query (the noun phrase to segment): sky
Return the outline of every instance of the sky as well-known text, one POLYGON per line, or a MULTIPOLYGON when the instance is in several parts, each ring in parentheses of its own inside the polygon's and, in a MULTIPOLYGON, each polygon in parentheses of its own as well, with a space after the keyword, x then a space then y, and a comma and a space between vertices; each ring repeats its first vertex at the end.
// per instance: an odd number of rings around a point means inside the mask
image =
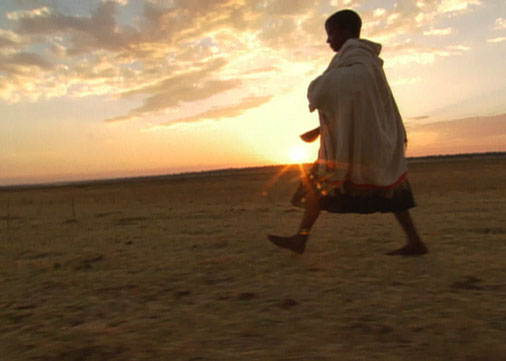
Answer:
POLYGON ((381 43, 385 70, 408 132, 408 156, 493 151, 506 151, 506 2, 501 0, 158 0, 0 0, 0 185, 137 176, 312 161, 316 158, 318 143, 304 144, 298 135, 319 125, 317 115, 308 111, 306 93, 309 82, 323 72, 334 54, 327 44, 323 25, 326 18, 336 11, 347 8, 357 11, 363 19, 362 37, 381 43))

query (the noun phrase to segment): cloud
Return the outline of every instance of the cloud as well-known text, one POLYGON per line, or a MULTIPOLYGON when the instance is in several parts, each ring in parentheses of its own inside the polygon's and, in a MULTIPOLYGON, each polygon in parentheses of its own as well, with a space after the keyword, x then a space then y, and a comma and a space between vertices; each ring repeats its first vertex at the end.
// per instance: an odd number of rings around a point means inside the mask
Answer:
POLYGON ((441 13, 447 13, 458 12, 466 10, 471 6, 476 6, 481 4, 481 0, 444 0, 439 3, 439 4, 437 8, 438 12, 441 13))
POLYGON ((109 1, 100 3, 93 12, 90 17, 65 15, 55 9, 42 8, 26 11, 10 13, 8 17, 12 20, 16 20, 18 25, 17 32, 21 34, 36 36, 40 38, 44 36, 48 37, 55 34, 60 34, 69 39, 71 44, 67 51, 71 54, 81 54, 99 49, 113 50, 118 50, 127 46, 138 34, 134 28, 128 26, 120 27, 116 22, 114 17, 119 4, 115 2, 109 1))
POLYGON ((50 9, 47 7, 39 7, 41 8, 36 8, 28 10, 16 11, 6 13, 6 18, 10 20, 31 19, 48 16, 50 13, 50 9))
POLYGON ((385 14, 386 10, 383 8, 378 8, 374 10, 373 15, 375 17, 379 17, 385 14))
POLYGON ((410 41, 394 44, 393 44, 387 48, 383 56, 385 63, 385 67, 389 68, 401 65, 404 65, 413 63, 426 65, 435 63, 437 57, 445 57, 462 55, 466 52, 471 50, 471 47, 463 45, 450 45, 440 49, 436 48, 431 48, 419 46, 410 41))
POLYGON ((498 43, 506 41, 506 36, 502 36, 504 37, 498 37, 487 39, 487 42, 492 43, 498 43))
POLYGON ((102 0, 102 2, 115 2, 119 4, 124 6, 128 4, 128 0, 102 0))
POLYGON ((318 34, 321 43, 322 16, 316 18, 318 27, 303 28, 317 11, 317 1, 298 0, 284 1, 197 0, 151 1, 143 3, 142 11, 129 26, 118 22, 121 7, 130 7, 129 1, 99 1, 89 14, 71 14, 59 9, 57 0, 48 6, 10 12, 8 16, 14 31, 1 30, 0 35, 0 48, 9 49, 9 53, 25 39, 16 56, 3 57, 3 79, 10 85, 0 88, 0 98, 9 101, 17 101, 24 97, 32 100, 63 95, 78 97, 103 94, 113 97, 125 97, 136 94, 145 96, 144 104, 133 112, 116 120, 162 111, 207 98, 241 86, 241 77, 261 79, 270 79, 273 74, 280 77, 280 72, 272 71, 281 68, 288 61, 307 60, 311 53, 297 50, 302 43, 312 43, 311 35, 318 34), (229 60, 211 80, 202 71, 197 79, 193 77, 203 65, 225 56, 229 60), (29 58, 22 47, 46 48, 29 58), (37 67, 39 77, 31 76, 29 71, 20 71, 30 66, 37 67), (175 97, 176 89, 181 95, 175 97))
POLYGON ((495 20, 494 29, 497 30, 502 30, 506 29, 506 19, 505 19, 501 17, 495 20))
POLYGON ((422 80, 422 78, 418 76, 414 77, 408 78, 402 78, 398 80, 391 82, 390 81, 391 86, 401 86, 414 84, 422 80))
POLYGON ((15 46, 17 43, 17 38, 16 34, 3 30, 0 29, 0 49, 15 46))
POLYGON ((11 65, 17 67, 31 67, 35 66, 41 69, 50 69, 54 66, 39 55, 34 53, 20 52, 3 58, 4 59, 0 58, 0 64, 5 65, 11 65))
POLYGON ((471 50, 472 49, 471 47, 466 45, 461 45, 458 44, 454 45, 450 45, 446 48, 451 51, 455 51, 454 55, 459 55, 463 52, 466 52, 471 50))
MULTIPOLYGON (((358 8, 365 1, 275 0, 152 0, 141 2, 122 0, 101 0, 92 3, 89 13, 69 13, 63 1, 25 1, 23 9, 7 13, 9 28, 0 29, 0 70, 3 84, 0 88, 0 99, 13 102, 22 99, 38 100, 55 96, 83 97, 91 95, 101 95, 116 98, 143 97, 142 105, 107 121, 111 122, 139 118, 146 118, 181 108, 189 109, 195 103, 201 104, 221 96, 218 103, 226 102, 228 90, 237 90, 247 100, 252 95, 270 96, 284 87, 290 88, 297 81, 297 75, 286 70, 298 68, 292 64, 325 64, 330 56, 323 27, 324 20, 332 10, 330 6, 358 8), (30 9, 28 3, 39 4, 30 9)), ((385 41, 385 58, 387 66, 411 64, 433 64, 438 57, 458 55, 468 51, 464 45, 438 45, 432 48, 405 41, 415 35, 442 35, 452 35, 451 29, 438 27, 436 21, 440 13, 453 14, 463 13, 481 2, 417 0, 397 2, 396 7, 359 10, 364 20, 364 29, 379 41, 385 41)), ((208 103, 203 108, 211 111, 208 103)))
POLYGON ((39 55, 34 53, 19 52, 8 55, 0 55, 0 73, 8 73, 12 75, 16 75, 20 76, 24 75, 32 77, 35 73, 40 75, 40 71, 46 71, 52 69, 54 66, 39 55))
POLYGON ((244 75, 253 74, 257 74, 269 72, 281 72, 281 69, 275 66, 264 66, 266 67, 256 68, 252 69, 245 72, 244 75))
POLYGON ((155 82, 147 85, 140 86, 133 90, 127 92, 121 93, 121 97, 127 97, 132 95, 157 93, 172 86, 183 86, 188 83, 192 86, 197 85, 201 81, 208 78, 212 74, 222 69, 228 62, 223 58, 217 58, 210 61, 193 64, 193 69, 168 77, 164 79, 159 79, 155 82))
POLYGON ((389 42, 393 39, 404 36, 424 34, 434 36, 448 35, 452 33, 450 28, 444 28, 440 29, 436 25, 439 19, 468 13, 481 4, 481 0, 444 0, 440 1, 430 0, 416 0, 411 1, 398 1, 390 8, 368 9, 360 12, 363 18, 363 25, 364 33, 371 37, 383 42, 389 42), (425 30, 429 25, 431 29, 425 30))
MULTIPOLYGON (((0 46, 8 47, 16 43, 15 37, 31 37, 31 44, 51 44, 47 53, 35 55, 30 60, 24 52, 16 56, 4 57, 2 70, 7 81, 11 83, 9 93, 0 90, 0 96, 5 100, 14 101, 24 95, 32 99, 36 99, 45 95, 36 93, 46 79, 58 78, 67 89, 68 95, 79 96, 105 93, 121 95, 149 85, 178 74, 193 72, 202 61, 211 61, 216 55, 207 45, 191 44, 192 38, 183 38, 191 43, 187 46, 173 46, 174 39, 182 38, 186 29, 191 29, 192 22, 180 21, 175 28, 170 26, 174 9, 157 7, 154 3, 147 3, 144 8, 144 17, 138 30, 131 26, 119 26, 115 19, 119 2, 103 1, 92 12, 89 16, 73 16, 65 15, 56 8, 47 7, 13 12, 8 15, 14 24, 15 32, 1 31, 0 36, 0 46), (43 79, 26 76, 21 80, 19 68, 24 68, 29 62, 49 71, 51 61, 43 58, 54 57, 62 66, 55 72, 46 75, 43 79), (30 88, 18 87, 19 83, 31 84, 30 88), (20 93, 15 98, 12 93, 17 86, 20 93), (31 89, 29 95, 24 91, 31 89), (167 31, 173 36, 167 36, 167 31)), ((184 15, 188 9, 206 10, 226 4, 231 1, 212 1, 208 2, 186 1, 180 3, 177 16, 184 15)), ((230 82, 201 84, 201 88, 212 87, 218 92, 222 90, 221 86, 230 82)), ((156 89, 152 88, 154 92, 146 102, 146 107, 158 103, 156 89)), ((120 2, 123 6, 128 3, 120 2)))
POLYGON ((288 17, 286 18, 282 17, 270 19, 264 24, 263 29, 259 34, 259 39, 263 41, 267 45, 271 47, 279 48, 288 47, 294 47, 299 41, 299 39, 293 37, 293 35, 297 30, 297 25, 294 18, 288 17))
POLYGON ((423 116, 418 116, 410 118, 408 119, 413 120, 425 120, 430 118, 430 116, 426 115, 421 115, 423 116))
POLYGON ((189 103, 207 99, 211 97, 229 90, 236 88, 241 85, 241 80, 237 79, 216 79, 211 76, 226 65, 226 61, 222 59, 217 59, 208 63, 204 63, 200 69, 163 79, 153 84, 129 91, 121 96, 128 97, 135 95, 147 94, 148 96, 144 100, 143 105, 130 111, 127 115, 112 118, 105 120, 107 123, 129 120, 141 117, 148 114, 162 111, 180 106, 184 102, 189 103))
POLYGON ((440 29, 433 29, 433 28, 427 31, 425 31, 424 30, 423 35, 430 36, 435 36, 448 35, 452 33, 452 30, 449 26, 448 28, 440 29))
POLYGON ((309 11, 314 8, 317 2, 308 0, 279 0, 273 1, 267 3, 265 7, 265 12, 271 14, 275 16, 284 15, 296 15, 305 14, 309 11))
POLYGON ((170 126, 181 123, 187 123, 196 122, 202 120, 212 119, 216 120, 220 119, 225 118, 235 117, 242 114, 248 110, 259 106, 268 102, 273 96, 259 96, 257 97, 248 97, 244 99, 239 103, 231 106, 217 107, 212 108, 209 110, 189 117, 177 118, 162 124, 165 126, 170 126))
POLYGON ((425 124, 419 124, 410 128, 410 132, 437 132, 439 140, 451 141, 463 139, 471 140, 474 138, 482 138, 498 136, 506 136, 506 128, 504 125, 506 122, 506 114, 500 114, 500 115, 481 117, 471 117, 467 118, 436 122, 425 124))
POLYGON ((353 0, 331 0, 330 3, 330 5, 337 8, 348 7, 352 7, 354 2, 353 0))
POLYGON ((237 87, 242 83, 237 79, 221 80, 213 79, 197 83, 188 83, 179 79, 164 81, 158 92, 150 96, 144 101, 144 105, 138 108, 133 110, 133 113, 140 114, 174 108, 184 102, 193 102, 210 98, 212 96, 237 87))
POLYGON ((407 130, 410 141, 408 149, 411 153, 419 153, 423 150, 425 154, 435 154, 490 151, 505 151, 506 137, 506 114, 500 114, 495 116, 473 117, 440 122, 426 123, 420 123, 412 125, 407 124, 407 130))

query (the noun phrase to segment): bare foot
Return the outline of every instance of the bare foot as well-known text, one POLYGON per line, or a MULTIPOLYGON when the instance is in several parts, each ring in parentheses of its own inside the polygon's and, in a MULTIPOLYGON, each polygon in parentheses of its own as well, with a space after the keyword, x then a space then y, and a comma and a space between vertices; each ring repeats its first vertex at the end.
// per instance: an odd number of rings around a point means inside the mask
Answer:
POLYGON ((420 256, 425 254, 429 252, 428 251, 426 247, 422 244, 418 245, 407 245, 396 250, 386 253, 386 255, 390 255, 409 256, 420 256))
POLYGON ((268 234, 268 239, 278 247, 288 249, 298 254, 304 254, 307 238, 307 236, 299 234, 289 237, 285 237, 273 235, 268 234))

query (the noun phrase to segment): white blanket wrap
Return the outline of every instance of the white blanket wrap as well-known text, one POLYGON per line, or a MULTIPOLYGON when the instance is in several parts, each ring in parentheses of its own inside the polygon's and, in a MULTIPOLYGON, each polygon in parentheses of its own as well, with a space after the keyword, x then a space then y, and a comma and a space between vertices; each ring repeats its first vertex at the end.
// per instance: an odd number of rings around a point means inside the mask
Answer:
POLYGON ((406 135, 400 114, 385 76, 382 59, 378 56, 381 50, 381 45, 364 39, 348 39, 323 74, 311 82, 308 91, 308 99, 311 106, 319 111, 321 136, 320 142, 318 175, 329 184, 338 185, 348 180, 352 185, 376 187, 390 187, 405 176, 407 168, 404 150, 406 135))

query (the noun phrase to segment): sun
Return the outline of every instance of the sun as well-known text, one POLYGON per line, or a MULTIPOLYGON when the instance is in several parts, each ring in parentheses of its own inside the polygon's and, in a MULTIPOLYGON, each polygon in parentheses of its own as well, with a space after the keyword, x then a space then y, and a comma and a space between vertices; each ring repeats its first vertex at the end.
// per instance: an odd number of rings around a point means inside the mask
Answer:
POLYGON ((306 159, 307 155, 306 149, 304 147, 300 146, 295 146, 291 148, 290 147, 289 156, 292 162, 297 163, 301 163, 306 159))

